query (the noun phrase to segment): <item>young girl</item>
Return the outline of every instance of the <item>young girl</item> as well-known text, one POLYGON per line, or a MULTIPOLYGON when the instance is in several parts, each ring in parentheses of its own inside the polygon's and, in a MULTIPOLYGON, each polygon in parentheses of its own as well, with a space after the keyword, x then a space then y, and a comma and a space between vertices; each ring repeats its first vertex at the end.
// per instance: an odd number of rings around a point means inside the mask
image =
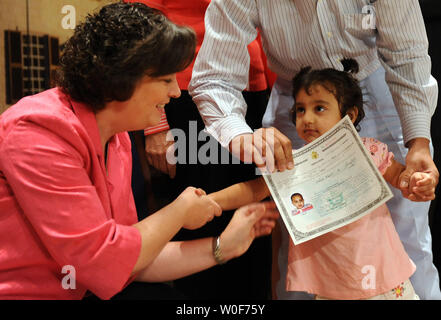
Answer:
MULTIPOLYGON (((287 275, 287 291, 304 291, 315 294, 317 299, 418 299, 409 280, 416 268, 406 253, 395 229, 387 206, 383 205, 355 222, 296 246, 290 241, 287 275)), ((293 92, 295 103, 292 112, 298 135, 309 144, 330 129, 347 114, 357 128, 364 115, 362 93, 357 81, 349 72, 331 69, 313 70, 309 67, 301 70, 293 80, 293 92)), ((210 195, 224 210, 238 207, 248 202, 259 201, 271 195, 262 177, 255 180, 240 183, 210 195)), ((386 181, 394 187, 398 187, 398 179, 405 166, 395 161, 386 145, 372 138, 362 138, 363 142, 386 181)), ((415 201, 426 201, 434 198, 435 183, 427 173, 416 172, 411 179, 411 186, 415 201)), ((354 60, 342 60, 345 70, 356 73, 359 67, 354 60)))

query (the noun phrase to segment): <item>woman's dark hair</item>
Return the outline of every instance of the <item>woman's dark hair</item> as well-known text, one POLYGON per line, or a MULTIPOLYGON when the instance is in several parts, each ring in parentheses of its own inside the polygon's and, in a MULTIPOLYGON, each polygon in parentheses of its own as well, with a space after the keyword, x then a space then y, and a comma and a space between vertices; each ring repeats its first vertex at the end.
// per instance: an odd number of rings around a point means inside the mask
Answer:
POLYGON ((178 72, 183 70, 194 60, 196 41, 196 36, 193 30, 187 27, 179 26, 170 21, 159 11, 140 3, 115 3, 103 7, 100 11, 92 15, 88 15, 85 21, 76 27, 74 34, 65 44, 64 51, 60 59, 61 68, 58 73, 56 83, 66 93, 76 100, 87 104, 95 111, 104 108, 106 103, 114 100, 121 101, 127 100, 131 97, 138 82, 144 76, 157 77, 178 72))
MULTIPOLYGON (((338 102, 340 108, 341 116, 344 117, 349 109, 356 107, 358 111, 357 119, 355 120, 354 125, 359 131, 358 123, 364 118, 363 101, 363 94, 358 82, 353 75, 357 73, 359 69, 358 64, 354 59, 343 59, 341 62, 345 71, 340 71, 335 69, 329 68, 317 70, 313 70, 309 66, 301 69, 299 73, 293 78, 293 96, 295 97, 302 88, 310 95, 311 86, 320 85, 333 94, 338 102)), ((295 107, 292 108, 292 120, 295 125, 296 118, 295 107)))

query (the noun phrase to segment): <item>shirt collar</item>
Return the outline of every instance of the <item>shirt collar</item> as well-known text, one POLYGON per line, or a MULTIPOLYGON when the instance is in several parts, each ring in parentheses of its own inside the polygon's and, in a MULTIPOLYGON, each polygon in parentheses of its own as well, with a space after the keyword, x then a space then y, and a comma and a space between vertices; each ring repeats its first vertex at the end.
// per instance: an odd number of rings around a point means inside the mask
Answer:
POLYGON ((84 103, 73 100, 70 96, 66 95, 66 97, 72 107, 73 111, 77 117, 84 127, 89 136, 92 141, 97 153, 100 157, 104 157, 104 156, 101 144, 101 140, 97 122, 95 114, 91 107, 84 103))

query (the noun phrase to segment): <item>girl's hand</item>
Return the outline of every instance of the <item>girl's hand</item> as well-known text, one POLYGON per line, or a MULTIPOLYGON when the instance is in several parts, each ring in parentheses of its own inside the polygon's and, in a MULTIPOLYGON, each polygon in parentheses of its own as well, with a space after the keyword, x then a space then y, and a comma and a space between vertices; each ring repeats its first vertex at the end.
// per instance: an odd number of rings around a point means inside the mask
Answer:
POLYGON ((216 216, 220 216, 222 214, 222 210, 218 204, 207 196, 204 190, 191 187, 185 189, 173 203, 176 205, 176 212, 183 212, 183 228, 193 230, 201 227, 211 220, 216 216))
POLYGON ((237 209, 232 219, 220 237, 220 246, 223 259, 227 261, 231 259, 239 256, 246 252, 253 240, 257 237, 268 235, 270 234, 275 226, 276 221, 279 216, 275 203, 271 201, 272 202, 256 203, 250 204, 237 209))
POLYGON ((418 202, 425 201, 430 201, 435 199, 436 182, 430 173, 424 172, 416 172, 411 175, 410 180, 410 189, 412 193, 409 196, 409 200, 418 202))
POLYGON ((412 185, 411 178, 415 173, 422 173, 430 175, 436 188, 439 178, 439 172, 431 156, 429 146, 429 140, 422 138, 415 138, 408 143, 409 151, 406 157, 406 168, 400 175, 398 185, 401 190, 404 197, 414 201, 429 201, 427 200, 416 200, 421 198, 421 196, 414 194, 412 197, 412 188, 417 185, 412 185))

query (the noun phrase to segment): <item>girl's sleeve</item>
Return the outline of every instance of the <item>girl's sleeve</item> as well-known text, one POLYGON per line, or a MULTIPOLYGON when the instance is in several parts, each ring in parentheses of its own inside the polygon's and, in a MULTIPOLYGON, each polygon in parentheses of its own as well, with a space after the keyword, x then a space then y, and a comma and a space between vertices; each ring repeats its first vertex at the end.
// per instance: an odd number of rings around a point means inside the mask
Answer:
POLYGON ((362 138, 363 144, 370 154, 374 162, 383 176, 387 169, 392 163, 394 157, 393 153, 388 151, 388 146, 385 144, 373 138, 362 138))

